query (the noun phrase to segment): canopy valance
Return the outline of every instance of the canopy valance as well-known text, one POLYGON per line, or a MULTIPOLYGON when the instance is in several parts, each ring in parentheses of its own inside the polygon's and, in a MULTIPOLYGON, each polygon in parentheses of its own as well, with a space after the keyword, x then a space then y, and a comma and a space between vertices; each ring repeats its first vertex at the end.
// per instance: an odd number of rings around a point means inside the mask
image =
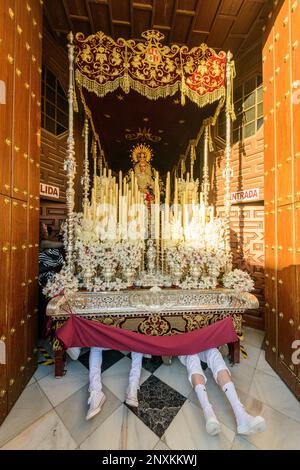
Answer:
POLYGON ((138 42, 121 38, 115 41, 111 37, 99 32, 86 38, 83 33, 77 33, 76 38, 75 75, 77 84, 102 97, 120 87, 126 94, 132 89, 146 97, 153 100, 174 95, 177 91, 181 91, 182 104, 184 104, 186 96, 200 107, 226 97, 226 53, 222 51, 218 53, 204 44, 190 50, 185 46, 172 45, 167 47, 161 43, 165 36, 158 31, 150 30, 141 34, 146 42, 138 42))

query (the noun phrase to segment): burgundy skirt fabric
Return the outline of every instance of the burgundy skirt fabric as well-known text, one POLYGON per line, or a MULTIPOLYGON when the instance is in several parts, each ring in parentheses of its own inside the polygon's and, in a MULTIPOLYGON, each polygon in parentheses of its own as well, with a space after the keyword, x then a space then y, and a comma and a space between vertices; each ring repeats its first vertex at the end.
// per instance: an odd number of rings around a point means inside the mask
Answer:
POLYGON ((209 326, 186 333, 179 333, 174 336, 150 336, 110 326, 71 314, 65 324, 60 328, 56 332, 57 337, 63 344, 66 349, 70 347, 101 347, 116 350, 138 352, 146 354, 170 356, 197 354, 202 351, 229 343, 236 342, 238 338, 234 328, 232 319, 230 316, 209 326))

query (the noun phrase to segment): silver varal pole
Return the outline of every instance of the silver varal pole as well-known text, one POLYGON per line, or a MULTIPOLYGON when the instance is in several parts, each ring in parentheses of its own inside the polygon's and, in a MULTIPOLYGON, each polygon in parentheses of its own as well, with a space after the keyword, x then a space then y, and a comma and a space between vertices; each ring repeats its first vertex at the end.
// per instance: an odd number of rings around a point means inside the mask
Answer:
POLYGON ((89 125, 87 117, 85 120, 84 127, 84 140, 85 144, 84 161, 84 175, 82 179, 83 191, 83 210, 85 215, 86 215, 88 207, 89 201, 90 179, 89 170, 89 125))
POLYGON ((70 31, 68 47, 69 69, 69 88, 68 92, 69 114, 69 125, 67 145, 67 158, 65 161, 65 170, 67 173, 67 189, 66 193, 67 207, 67 235, 66 258, 68 268, 72 271, 74 270, 73 257, 74 233, 74 209, 75 201, 74 180, 76 172, 75 152, 74 129, 74 92, 73 83, 74 61, 74 51, 75 47, 73 42, 74 38, 73 33, 70 31))
POLYGON ((204 156, 203 177, 203 190, 205 207, 208 207, 208 202, 209 184, 208 163, 208 127, 206 124, 205 128, 204 139, 204 156))
POLYGON ((226 79, 226 138, 225 161, 225 166, 223 175, 225 180, 225 193, 224 197, 225 219, 225 246, 227 258, 227 272, 232 269, 232 264, 230 240, 230 226, 231 204, 231 180, 232 176, 231 159, 231 127, 232 105, 232 70, 231 63, 232 55, 229 51, 227 54, 226 79))

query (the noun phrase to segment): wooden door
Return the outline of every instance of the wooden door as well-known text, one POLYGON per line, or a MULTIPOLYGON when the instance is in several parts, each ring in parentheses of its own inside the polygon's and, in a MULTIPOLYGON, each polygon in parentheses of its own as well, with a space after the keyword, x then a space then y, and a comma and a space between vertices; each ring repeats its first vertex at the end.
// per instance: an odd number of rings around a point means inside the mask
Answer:
POLYGON ((0 193, 10 196, 12 188, 11 175, 12 162, 13 136, 12 117, 13 119, 13 99, 14 79, 15 33, 15 0, 2 0, 0 8, 0 73, 0 128, 1 132, 0 147, 0 193))
POLYGON ((6 361, 0 364, 0 425, 26 385, 36 368, 36 358, 37 304, 38 300, 37 289, 39 229, 39 182, 41 62, 42 1, 34 0, 27 2, 20 0, 1 0, 0 5, 0 228, 0 341, 6 345, 6 361))
POLYGON ((264 112, 265 132, 265 197, 267 208, 265 213, 266 291, 266 356, 267 360, 296 395, 300 399, 300 370, 293 358, 293 346, 300 333, 299 314, 300 305, 299 300, 300 226, 299 216, 300 178, 300 132, 300 81, 296 84, 300 68, 299 54, 300 30, 300 2, 285 0, 274 17, 273 22, 267 30, 263 50, 264 112))

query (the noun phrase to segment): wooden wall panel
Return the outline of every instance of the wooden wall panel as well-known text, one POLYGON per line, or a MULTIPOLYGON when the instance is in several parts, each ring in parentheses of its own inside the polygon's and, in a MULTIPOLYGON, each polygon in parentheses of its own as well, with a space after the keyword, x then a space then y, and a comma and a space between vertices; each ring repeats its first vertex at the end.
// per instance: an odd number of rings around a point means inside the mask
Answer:
POLYGON ((295 98, 295 89, 293 82, 296 73, 295 65, 299 60, 295 51, 298 47, 297 38, 299 33, 300 11, 299 2, 285 0, 280 7, 277 16, 273 14, 273 25, 268 28, 263 51, 265 96, 264 103, 265 127, 265 189, 269 207, 265 214, 266 236, 266 295, 267 312, 266 319, 266 358, 299 399, 300 397, 300 375, 299 368, 292 360, 292 344, 299 335, 300 328, 299 319, 299 281, 298 232, 300 227, 297 205, 297 176, 298 170, 297 147, 299 139, 299 121, 297 126, 297 119, 300 103, 295 98))
MULTIPOLYGON (((264 210, 263 205, 237 205, 232 207, 231 218, 231 243, 233 255, 233 260, 234 266, 247 271, 250 273, 255 282, 255 294, 258 298, 261 306, 258 310, 246 312, 245 317, 246 321, 250 321, 252 325, 257 328, 263 329, 264 325, 263 323, 264 303, 264 246, 264 210)), ((224 216, 224 211, 223 207, 218 207, 217 212, 220 217, 224 216)))
MULTIPOLYGON (((66 174, 64 170, 64 163, 67 153, 67 132, 57 136, 42 128, 41 135, 41 182, 47 184, 59 187, 60 193, 59 201, 65 203, 66 199, 66 174)), ((61 85, 67 94, 68 86, 68 75, 66 72, 66 66, 68 59, 67 54, 67 50, 54 41, 47 30, 44 30, 43 37, 43 63, 58 79, 61 85)), ((80 113, 74 113, 75 159, 76 157, 77 170, 75 178, 75 210, 81 210, 82 193, 81 178, 84 152, 82 135, 83 123, 82 117, 80 113)))
POLYGON ((65 203, 66 197, 66 184, 67 180, 65 171, 64 170, 64 161, 66 157, 67 145, 67 134, 65 133, 60 136, 56 136, 43 129, 42 132, 42 140, 41 163, 41 182, 47 184, 59 187, 60 193, 60 200, 65 203))
MULTIPOLYGON (((244 204, 234 204, 232 208, 231 227, 231 244, 234 254, 235 266, 250 270, 255 281, 255 292, 260 302, 260 307, 258 311, 248 312, 245 316, 248 325, 264 330, 264 310, 265 306, 263 270, 264 266, 264 230, 263 215, 264 211, 263 202, 265 197, 264 178, 264 130, 263 125, 254 135, 233 145, 231 159, 231 165, 233 169, 233 176, 231 186, 231 192, 259 188, 260 192, 260 201, 244 204)), ((224 185, 223 172, 225 163, 224 150, 223 149, 209 155, 210 175, 210 202, 216 205, 221 213, 224 202, 224 185)), ((234 83, 235 89, 250 78, 262 73, 261 49, 257 48, 236 63, 237 75, 234 83)))
POLYGON ((36 341, 37 309, 37 285, 38 265, 37 258, 39 239, 39 193, 41 82, 41 38, 39 34, 42 27, 42 3, 38 0, 27 2, 20 0, 3 0, 0 4, 0 88, 2 79, 5 84, 6 92, 5 103, 0 89, 0 222, 1 229, 0 240, 0 337, 6 336, 6 364, 0 364, 0 424, 21 393, 36 367, 35 345, 36 341))

